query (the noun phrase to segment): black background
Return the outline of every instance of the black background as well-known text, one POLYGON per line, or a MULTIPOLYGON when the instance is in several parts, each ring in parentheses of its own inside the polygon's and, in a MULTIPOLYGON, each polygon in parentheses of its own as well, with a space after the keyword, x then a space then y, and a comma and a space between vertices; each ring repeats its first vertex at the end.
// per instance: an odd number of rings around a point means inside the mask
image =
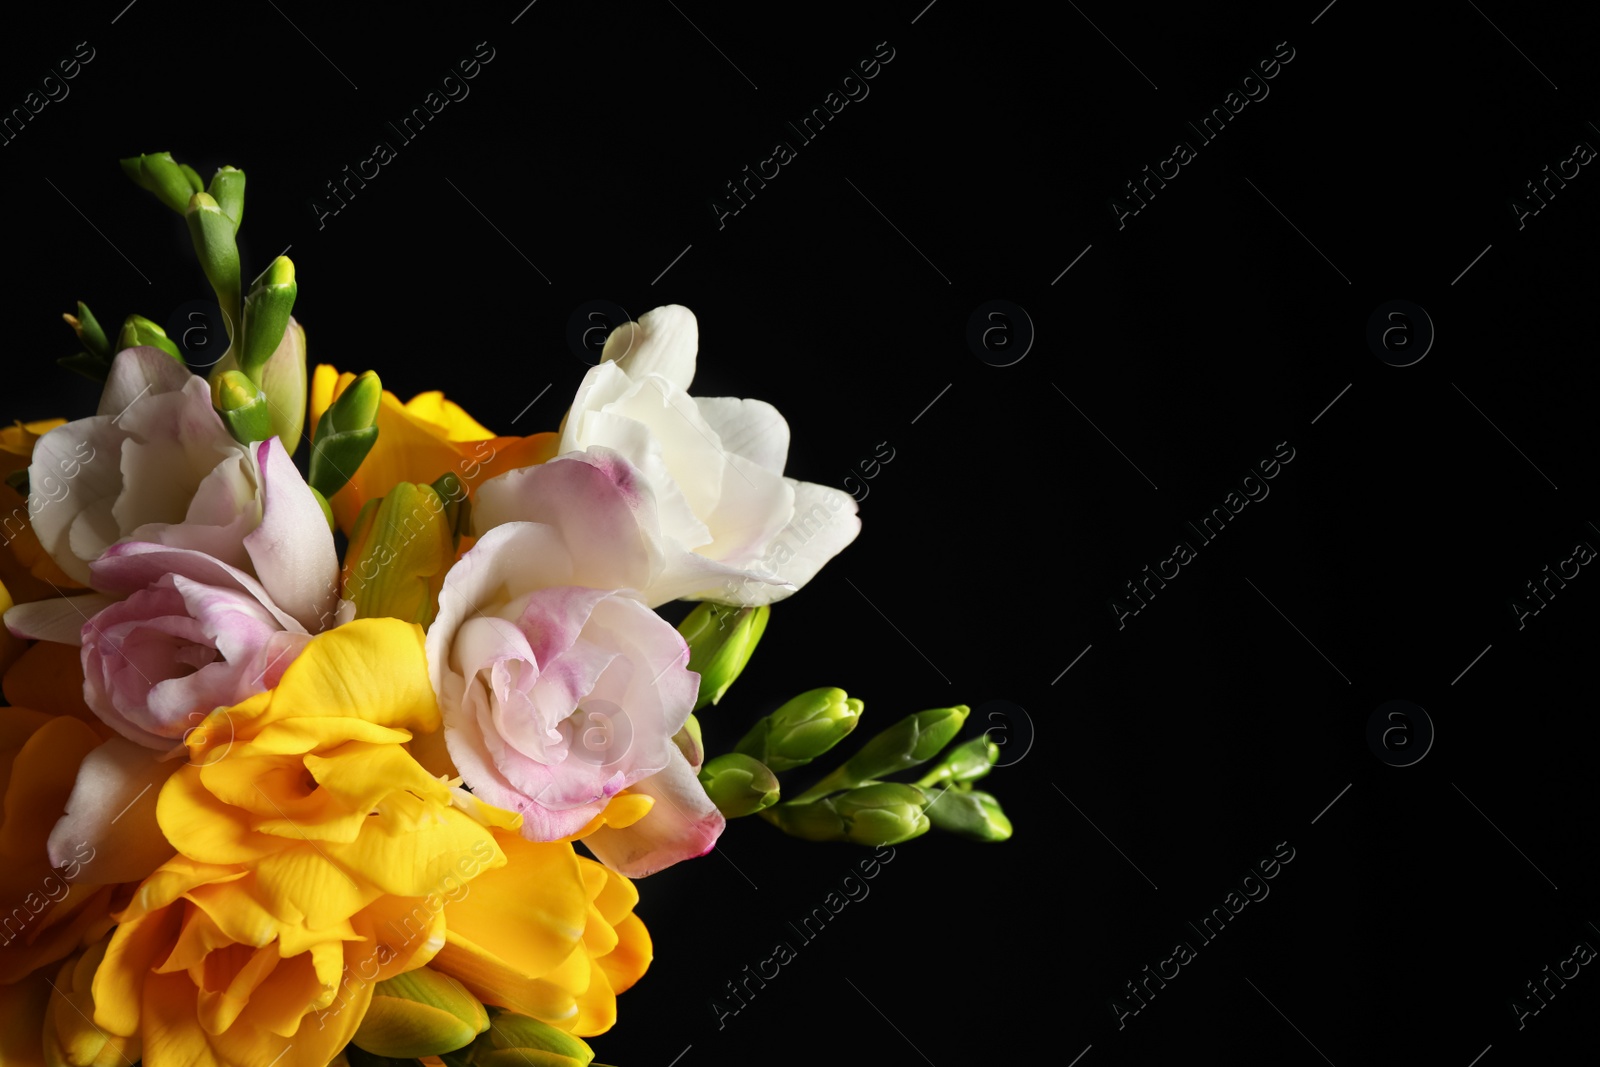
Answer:
POLYGON ((690 306, 702 328, 696 394, 763 397, 791 422, 790 476, 836 486, 885 441, 895 457, 867 483, 861 538, 775 614, 757 659, 721 706, 700 716, 713 753, 793 692, 831 683, 867 700, 866 728, 921 708, 964 701, 1007 747, 989 782, 1017 826, 1010 843, 982 846, 932 834, 901 846, 858 900, 720 1028, 709 1002, 825 898, 867 850, 792 841, 754 818, 730 826, 716 853, 640 882, 657 960, 594 1047, 608 1063, 996 1062, 1036 1055, 1058 1062, 1541 1063, 1592 1043, 1600 980, 1588 966, 1520 1029, 1510 1002, 1582 940, 1598 946, 1592 567, 1519 625, 1511 599, 1600 531, 1594 499, 1594 239, 1600 188, 1588 165, 1519 229, 1512 198, 1597 131, 1594 19, 1569 6, 1332 4, 1215 5, 731 4, 458 4, 379 11, 290 2, 196 8, 142 1, 39 9, 9 35, 5 109, 86 39, 95 58, 3 148, 8 255, 6 419, 88 414, 95 392, 52 364, 75 347, 58 314, 85 298, 109 328, 132 310, 160 321, 208 294, 180 220, 119 174, 117 157, 168 148, 206 176, 226 162, 250 175, 242 242, 249 274, 292 245, 311 361, 377 371, 401 397, 439 387, 500 434, 553 429, 586 367, 565 343, 568 316, 586 300, 690 306), (1120 629, 1112 599, 1283 441, 1295 455, 1255 502, 1120 629), (1425 307, 1438 335, 1421 363, 1388 366, 1365 341, 1369 314, 1395 298, 1425 307), (1425 707, 1437 736, 1420 763, 1388 767, 1366 743, 1368 716, 1391 698, 1425 707), (1038 334, 1020 363, 990 366, 966 344, 969 315, 991 298, 1023 306, 1038 334), (1295 857, 1212 945, 1189 931, 1280 841, 1295 857), (894 56, 810 145, 787 128, 883 42, 894 56), (422 101, 482 41, 495 57, 409 145, 384 126, 422 101), (1121 228, 1108 200, 1182 140, 1198 155, 1121 228), (1261 59, 1294 56, 1210 145, 1190 131, 1261 59), (1198 956, 1120 1029, 1110 1001, 1183 939, 1198 956), (711 201, 783 139, 797 157, 720 227, 711 201), (398 155, 321 225, 311 202, 382 139, 398 155))

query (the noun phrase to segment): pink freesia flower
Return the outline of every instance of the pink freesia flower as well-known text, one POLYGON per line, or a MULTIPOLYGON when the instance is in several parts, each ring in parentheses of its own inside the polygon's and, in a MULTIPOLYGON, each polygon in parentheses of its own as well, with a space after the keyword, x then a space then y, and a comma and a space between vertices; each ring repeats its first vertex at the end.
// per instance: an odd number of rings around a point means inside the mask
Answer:
POLYGON ((271 687, 312 635, 341 619, 337 596, 338 565, 331 533, 312 494, 276 438, 250 446, 243 464, 250 504, 242 510, 260 517, 234 548, 241 567, 196 549, 141 541, 122 541, 108 547, 89 567, 90 581, 99 594, 20 605, 6 613, 6 624, 15 635, 82 645, 86 701, 97 715, 131 742, 168 751, 213 708, 229 706, 271 687))
POLYGON ((698 760, 687 757, 674 739, 688 721, 700 679, 686 668, 688 648, 676 630, 652 611, 637 593, 660 577, 665 562, 647 527, 654 499, 632 466, 612 451, 596 449, 495 478, 480 487, 479 502, 497 521, 447 574, 427 641, 429 665, 444 720, 446 745, 455 767, 478 798, 524 815, 523 834, 533 840, 563 839, 584 827, 624 788, 656 798, 646 817, 626 828, 602 827, 584 841, 606 863, 625 875, 639 877, 710 850, 725 824, 697 781, 698 760))

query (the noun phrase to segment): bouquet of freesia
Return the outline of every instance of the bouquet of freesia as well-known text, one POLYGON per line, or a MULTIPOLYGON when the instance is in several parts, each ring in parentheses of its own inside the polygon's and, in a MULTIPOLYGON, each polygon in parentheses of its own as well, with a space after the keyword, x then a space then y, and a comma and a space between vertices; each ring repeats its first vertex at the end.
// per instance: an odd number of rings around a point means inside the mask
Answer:
POLYGON ((855 501, 841 491, 784 477, 789 427, 761 400, 692 396, 698 323, 685 307, 663 306, 612 331, 555 431, 499 437, 437 391, 401 403, 377 376, 308 366, 293 263, 281 255, 247 284, 235 238, 243 213, 245 173, 225 166, 209 181, 163 152, 122 161, 128 176, 184 217, 228 334, 227 354, 198 375, 159 325, 133 314, 111 335, 83 303, 67 318, 83 347, 61 363, 104 384, 94 414, 21 423, 0 432, 3 518, 0 752, 0 1064, 250 1067, 381 1063, 582 1065, 653 958, 634 880, 712 850, 728 819, 756 815, 796 838, 894 845, 937 827, 984 842, 1012 833, 994 797, 972 788, 998 755, 986 736, 955 744, 967 707, 925 710, 896 721, 791 798, 777 779, 825 755, 859 725, 864 703, 835 688, 809 689, 753 723, 733 750, 707 758, 695 713, 723 699, 762 639, 772 604, 796 592, 859 534, 855 501), (698 602, 676 626, 657 611, 675 601, 698 602))

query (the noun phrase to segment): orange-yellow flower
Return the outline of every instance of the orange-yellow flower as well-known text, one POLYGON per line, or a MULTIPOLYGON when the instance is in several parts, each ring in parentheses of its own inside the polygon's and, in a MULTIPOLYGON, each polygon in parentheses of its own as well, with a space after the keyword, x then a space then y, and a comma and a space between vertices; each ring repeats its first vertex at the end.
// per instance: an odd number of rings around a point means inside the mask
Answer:
MULTIPOLYGON (((559 435, 545 432, 526 437, 497 436, 438 391, 423 392, 403 404, 394 393, 384 390, 377 417, 378 437, 373 448, 347 485, 329 500, 340 528, 349 534, 365 501, 385 495, 400 482, 429 484, 447 473, 454 473, 471 494, 477 485, 499 473, 544 462, 554 456, 559 435)), ((325 364, 316 366, 310 386, 310 425, 314 427, 323 413, 357 376, 325 364)))
POLYGON ((326 1064, 347 1043, 371 1000, 372 984, 427 963, 444 942, 445 896, 507 860, 487 828, 457 807, 450 788, 419 766, 403 747, 414 733, 439 729, 439 717, 424 665, 421 627, 390 618, 352 621, 312 639, 274 689, 212 714, 187 737, 189 761, 163 785, 156 807, 161 830, 179 854, 144 881, 119 922, 93 983, 94 1024, 116 1038, 142 1038, 145 1067, 263 1067, 293 1043, 295 1062, 326 1064))

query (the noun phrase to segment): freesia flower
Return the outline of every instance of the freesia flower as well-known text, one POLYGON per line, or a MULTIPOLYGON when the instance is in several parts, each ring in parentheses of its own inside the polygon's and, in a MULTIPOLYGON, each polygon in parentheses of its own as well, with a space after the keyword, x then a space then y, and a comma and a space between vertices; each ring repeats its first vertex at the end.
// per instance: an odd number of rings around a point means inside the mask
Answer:
POLYGON ((615 450, 640 471, 655 500, 662 532, 669 546, 720 564, 703 587, 678 595, 748 605, 768 604, 794 593, 855 538, 860 528, 855 501, 843 491, 783 477, 789 442, 789 425, 772 405, 753 399, 690 397, 688 391, 695 372, 698 342, 697 320, 687 308, 669 304, 621 326, 607 338, 600 363, 585 375, 563 424, 558 455, 598 447, 615 450))
POLYGON ((207 382, 157 348, 127 348, 116 356, 95 416, 70 422, 49 431, 35 445, 29 477, 33 529, 45 551, 77 584, 91 585, 90 564, 117 540, 132 539, 198 550, 233 566, 248 567, 241 541, 261 517, 247 449, 235 442, 213 409, 207 382))
POLYGON ((648 532, 649 499, 632 468, 616 454, 599 449, 504 475, 482 486, 478 506, 493 521, 447 575, 427 641, 431 676, 442 707, 448 753, 469 787, 486 802, 524 814, 523 835, 537 842, 568 837, 592 822, 624 788, 659 800, 647 818, 588 840, 598 857, 625 875, 638 877, 711 849, 724 823, 695 778, 695 765, 672 740, 686 723, 698 690, 698 676, 687 669, 688 647, 675 629, 647 606, 634 591, 656 584, 665 561, 648 532))
MULTIPOLYGON (((439 391, 423 392, 403 404, 394 393, 385 390, 378 410, 378 440, 348 484, 329 499, 340 529, 349 535, 365 501, 386 495, 396 485, 403 482, 429 484, 448 472, 456 475, 471 494, 482 481, 504 471, 542 462, 555 454, 556 434, 542 433, 524 437, 497 436, 439 391)), ((357 376, 349 372, 341 374, 329 365, 317 365, 312 376, 310 391, 310 421, 314 427, 324 412, 357 376)))
POLYGON ((251 446, 241 466, 250 500, 260 497, 259 521, 228 554, 243 556, 243 568, 193 549, 130 540, 111 545, 90 566, 90 580, 100 594, 19 606, 6 614, 7 627, 20 636, 82 645, 88 706, 122 736, 150 748, 169 749, 215 707, 229 706, 272 686, 313 634, 348 616, 337 612, 338 558, 321 509, 276 437, 251 446), (108 603, 111 594, 126 598, 108 603))
POLYGON ((163 786, 156 806, 161 832, 179 853, 150 875, 124 911, 93 982, 94 1024, 113 1038, 142 1037, 145 1067, 236 1067, 270 1062, 292 1044, 296 1062, 326 1064, 346 1044, 370 1001, 372 984, 428 962, 444 943, 443 895, 507 859, 486 827, 456 806, 449 787, 423 770, 402 747, 415 733, 439 728, 438 711, 428 684, 420 627, 390 619, 357 620, 312 639, 273 690, 213 713, 186 741, 189 759, 163 786))

